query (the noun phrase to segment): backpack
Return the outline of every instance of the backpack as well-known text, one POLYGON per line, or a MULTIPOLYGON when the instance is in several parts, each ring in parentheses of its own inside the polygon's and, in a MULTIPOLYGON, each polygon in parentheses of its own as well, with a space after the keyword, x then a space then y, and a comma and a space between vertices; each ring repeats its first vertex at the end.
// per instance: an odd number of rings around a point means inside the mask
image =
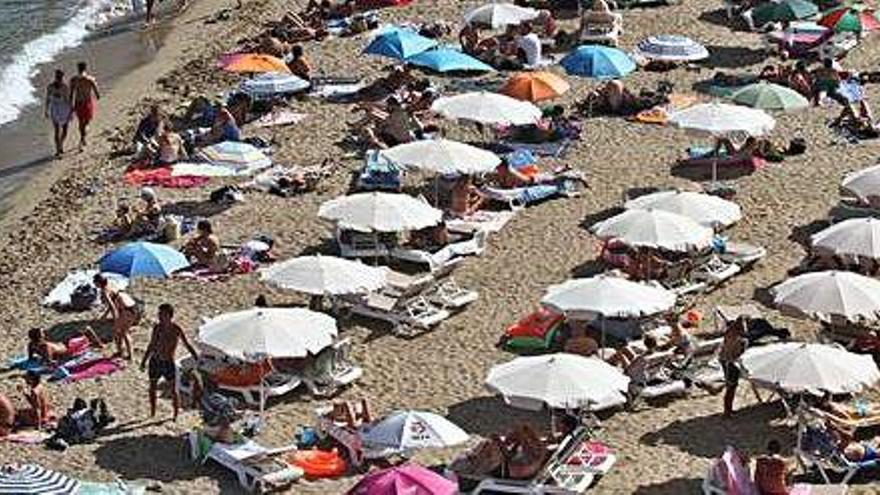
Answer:
POLYGON ((98 296, 97 289, 91 284, 86 283, 76 287, 71 294, 69 306, 72 311, 84 311, 89 309, 96 303, 98 296))

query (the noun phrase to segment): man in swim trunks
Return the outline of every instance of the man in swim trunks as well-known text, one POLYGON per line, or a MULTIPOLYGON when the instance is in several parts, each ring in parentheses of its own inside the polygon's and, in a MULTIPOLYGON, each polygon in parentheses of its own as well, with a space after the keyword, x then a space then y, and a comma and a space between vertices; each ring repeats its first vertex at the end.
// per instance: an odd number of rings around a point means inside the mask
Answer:
POLYGON ((101 97, 94 77, 87 73, 87 65, 84 61, 77 64, 78 75, 73 76, 70 80, 71 102, 79 124, 80 140, 80 151, 84 148, 87 142, 87 131, 89 123, 93 120, 96 110, 96 101, 101 97))
POLYGON ((161 378, 172 384, 171 391, 173 410, 173 421, 177 419, 179 407, 179 397, 175 384, 176 372, 175 355, 178 343, 182 341, 187 350, 191 353, 194 359, 198 359, 198 355, 195 349, 190 343, 181 327, 173 321, 174 309, 170 304, 164 303, 158 308, 159 323, 154 325, 150 341, 141 363, 142 372, 148 363, 149 395, 151 417, 155 417, 156 409, 158 380, 161 378))

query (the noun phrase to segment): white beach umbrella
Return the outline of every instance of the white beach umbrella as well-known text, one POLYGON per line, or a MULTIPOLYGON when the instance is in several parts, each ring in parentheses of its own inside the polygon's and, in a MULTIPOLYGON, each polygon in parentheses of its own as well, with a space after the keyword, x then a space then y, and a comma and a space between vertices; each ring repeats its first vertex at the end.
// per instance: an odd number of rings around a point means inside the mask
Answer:
POLYGON ((709 52, 703 45, 685 36, 668 34, 660 34, 641 40, 634 49, 633 56, 638 59, 673 62, 681 62, 696 61, 708 58, 709 52))
POLYGON ((476 8, 468 12, 465 16, 465 22, 469 24, 478 24, 489 26, 494 29, 501 28, 510 25, 517 25, 530 20, 535 19, 538 15, 538 11, 531 8, 522 7, 509 3, 491 3, 476 8))
POLYGON ((535 123, 542 115, 541 110, 532 103, 520 100, 501 94, 481 91, 465 93, 457 95, 437 98, 432 105, 431 110, 449 119, 467 120, 485 124, 496 124, 523 125, 535 123))
POLYGON ((200 344, 239 359, 249 360, 271 358, 298 358, 317 353, 332 344, 337 334, 336 322, 333 318, 324 314, 301 308, 255 308, 247 310, 224 314, 208 320, 199 328, 198 337, 200 344))
POLYGON ((833 318, 844 318, 851 321, 876 321, 880 315, 880 281, 851 272, 829 270, 804 274, 788 279, 771 289, 775 304, 782 310, 786 310, 827 322, 833 318))
POLYGON ((591 229, 594 234, 603 239, 617 238, 628 246, 657 248, 673 251, 684 252, 696 249, 700 250, 710 246, 714 236, 713 229, 701 225, 685 216, 656 209, 632 209, 624 212, 594 225, 591 229))
POLYGON ((564 353, 522 357, 493 367, 487 376, 486 384, 489 389, 502 395, 506 402, 516 406, 535 405, 545 404, 552 408, 569 408, 594 407, 598 404, 621 403, 625 401, 624 393, 628 388, 629 378, 617 368, 599 359, 564 353))
POLYGON ((324 202, 319 208, 318 217, 335 222, 343 228, 367 232, 397 232, 422 229, 438 224, 442 219, 443 213, 426 202, 404 194, 376 192, 369 192, 344 196, 324 202))
POLYGON ((501 159, 495 153, 473 146, 455 141, 443 139, 435 140, 421 140, 399 145, 380 152, 380 155, 401 166, 417 168, 434 172, 438 174, 477 174, 491 172, 501 163, 501 159))
POLYGON ((863 200, 876 196, 880 196, 880 165, 876 165, 848 174, 843 180, 841 184, 842 189, 854 194, 859 198, 863 200))
POLYGON ((792 393, 807 392, 817 394, 828 392, 836 394, 857 392, 876 383, 880 377, 880 372, 870 355, 856 354, 835 346, 814 343, 788 342, 767 345, 750 349, 743 355, 742 362, 750 380, 769 387, 778 388, 792 393))
POLYGON ((258 74, 252 78, 241 82, 239 87, 242 92, 247 94, 255 99, 263 99, 268 98, 305 91, 310 88, 310 83, 292 74, 286 73, 274 73, 270 72, 258 74))
POLYGON ((213 165, 232 168, 239 174, 253 173, 255 171, 271 166, 271 160, 261 150, 250 144, 241 142, 226 141, 205 147, 200 150, 196 153, 196 157, 213 165))
POLYGON ((823 252, 837 255, 875 259, 880 259, 880 220, 873 218, 852 218, 833 225, 811 236, 811 247, 817 252, 823 252))
POLYGON ((618 277, 603 275, 593 277, 570 280, 548 288, 542 304, 564 314, 570 318, 601 316, 609 318, 641 317, 670 310, 675 305, 676 295, 672 292, 665 289, 631 281, 618 277))
POLYGON ((279 287, 315 295, 340 295, 367 292, 379 289, 386 284, 386 269, 368 266, 360 262, 331 256, 316 255, 293 258, 261 270, 261 280, 279 287))
POLYGON ((670 117, 669 122, 678 127, 694 132, 718 137, 738 133, 744 133, 754 136, 760 136, 772 130, 775 125, 775 119, 763 110, 736 105, 717 103, 705 103, 696 105, 674 113, 670 117))
POLYGON ((399 453, 428 448, 445 448, 461 444, 469 440, 469 435, 458 426, 447 419, 437 414, 423 411, 398 411, 373 424, 363 427, 360 431, 361 440, 369 450, 382 450, 387 454, 399 453))
POLYGON ((710 227, 721 226, 729 226, 742 219, 742 212, 740 206, 735 203, 716 196, 703 193, 684 191, 662 191, 635 198, 625 203, 625 209, 656 209, 685 216, 702 225, 710 227))

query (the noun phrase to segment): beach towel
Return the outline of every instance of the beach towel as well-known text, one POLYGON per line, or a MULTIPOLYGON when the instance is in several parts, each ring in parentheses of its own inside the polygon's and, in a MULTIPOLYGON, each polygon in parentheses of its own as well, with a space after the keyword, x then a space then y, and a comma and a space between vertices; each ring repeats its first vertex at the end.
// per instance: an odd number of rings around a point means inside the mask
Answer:
POLYGON ((288 109, 278 109, 280 110, 273 111, 262 116, 248 125, 258 128, 263 128, 296 124, 302 122, 309 115, 306 113, 301 113, 288 109))
POLYGON ((143 169, 131 168, 123 175, 123 180, 127 185, 136 186, 153 186, 171 188, 190 188, 203 186, 209 182, 209 178, 203 177, 179 176, 172 176, 172 167, 161 167, 153 169, 143 169))
POLYGON ((7 442, 32 445, 41 444, 51 437, 51 434, 45 431, 35 430, 27 429, 29 430, 24 430, 16 431, 3 438, 2 440, 7 442))
POLYGON ((455 218, 446 220, 447 229, 452 232, 470 233, 480 231, 491 233, 499 232, 514 216, 516 212, 510 211, 495 211, 479 210, 465 217, 455 218))
POLYGON ((144 495, 147 491, 147 487, 143 484, 134 484, 116 480, 118 481, 104 483, 98 482, 87 482, 81 481, 77 495, 144 495))
POLYGON ((316 86, 314 90, 309 94, 315 97, 322 98, 331 101, 341 102, 348 101, 355 98, 360 90, 367 86, 360 82, 353 83, 349 82, 336 82, 328 81, 316 86))
POLYGON ((231 167, 214 165, 206 163, 198 163, 182 162, 171 165, 171 177, 203 177, 207 178, 218 177, 227 177, 239 175, 237 171, 231 167))
MULTIPOLYGON (((46 296, 43 300, 42 304, 47 307, 65 308, 71 304, 71 296, 78 287, 86 284, 93 285, 93 279, 94 275, 99 274, 98 270, 76 270, 78 271, 69 272, 62 281, 57 284, 46 296)), ((123 290, 127 288, 129 281, 127 277, 118 274, 110 273, 103 274, 108 281, 113 289, 117 291, 123 290)))
POLYGON ((65 366, 61 368, 65 374, 63 379, 64 383, 73 383, 111 374, 124 369, 125 365, 122 361, 113 358, 97 357, 97 358, 70 366, 65 366))

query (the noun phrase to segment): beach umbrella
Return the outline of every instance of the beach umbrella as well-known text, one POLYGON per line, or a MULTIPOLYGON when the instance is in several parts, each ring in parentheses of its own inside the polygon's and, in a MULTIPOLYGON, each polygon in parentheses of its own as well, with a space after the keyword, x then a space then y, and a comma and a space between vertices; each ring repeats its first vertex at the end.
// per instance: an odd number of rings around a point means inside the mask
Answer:
POLYGON ((803 109, 810 106, 809 100, 796 91, 784 86, 772 83, 762 82, 748 85, 738 90, 731 95, 732 101, 738 104, 762 110, 779 110, 783 111, 803 109))
POLYGON ((302 308, 254 308, 246 310, 228 313, 207 320, 199 327, 198 336, 199 343, 208 348, 216 350, 228 356, 249 361, 268 358, 300 358, 316 354, 332 344, 337 334, 336 322, 333 318, 325 314, 302 308))
POLYGON ((502 93, 517 99, 534 102, 556 98, 567 92, 570 88, 569 83, 559 76, 549 72, 523 72, 515 75, 508 80, 501 90, 502 93))
POLYGON ((368 292, 382 288, 386 283, 386 269, 371 267, 359 262, 331 256, 315 255, 298 257, 275 264, 261 271, 261 280, 284 289, 293 290, 314 295, 336 295, 368 292))
POLYGON ((422 169, 444 175, 455 174, 478 174, 492 172, 501 163, 501 159, 495 153, 466 144, 455 141, 443 139, 421 140, 399 145, 380 152, 381 156, 400 166, 422 169))
POLYGON ((735 203, 716 196, 703 193, 672 190, 674 191, 661 191, 644 195, 628 201, 624 205, 626 209, 656 209, 685 216, 702 225, 709 227, 721 226, 726 227, 735 223, 742 218, 741 208, 735 203))
POLYGON ((876 30, 880 27, 880 21, 874 9, 860 5, 854 5, 852 6, 846 6, 831 10, 824 14, 818 23, 823 26, 833 29, 837 32, 846 32, 861 33, 876 30))
POLYGON ((290 74, 290 71, 286 63, 281 59, 270 55, 255 53, 235 53, 231 54, 222 55, 219 60, 218 65, 223 69, 230 72, 255 73, 269 73, 269 72, 290 74))
POLYGON ((811 18, 815 16, 819 13, 819 9, 817 5, 807 0, 784 0, 780 1, 772 1, 759 5, 752 10, 752 17, 755 26, 760 26, 772 22, 777 22, 792 21, 811 18))
POLYGON ((79 492, 80 484, 76 479, 67 476, 59 472, 47 469, 35 464, 8 464, 0 467, 0 494, 29 495, 58 495, 75 494, 79 492))
POLYGON ((130 278, 141 277, 164 278, 179 270, 188 267, 190 264, 186 257, 179 251, 168 245, 145 242, 132 242, 105 254, 98 262, 101 271, 119 274, 130 278))
POLYGON ((473 57, 458 50, 450 48, 438 48, 419 53, 406 59, 407 63, 432 70, 439 73, 454 72, 492 72, 496 70, 493 67, 473 57))
POLYGON ((586 45, 579 47, 564 57, 560 63, 568 74, 600 79, 619 79, 636 70, 636 64, 626 53, 616 48, 597 45, 586 45))
POLYGON ((454 495, 459 493, 457 484, 434 472, 417 464, 408 463, 372 472, 362 477, 355 486, 348 491, 346 495, 454 495))
POLYGON ((310 88, 310 83, 290 73, 269 72, 256 75, 254 78, 242 82, 239 86, 239 90, 257 100, 283 95, 296 93, 305 91, 310 88))
POLYGON ((824 252, 829 254, 874 259, 880 259, 880 219, 870 218, 853 218, 837 223, 811 236, 811 245, 813 250, 817 252, 824 252))
POLYGON ((538 15, 538 11, 531 8, 522 7, 509 3, 494 3, 494 2, 476 8, 468 12, 465 16, 465 22, 468 24, 478 24, 491 27, 492 29, 503 28, 509 25, 517 25, 527 21, 535 19, 538 15))
POLYGON ((491 368, 485 382, 489 389, 503 396, 506 402, 517 407, 529 409, 538 409, 542 403, 551 408, 592 408, 596 411, 596 405, 615 404, 626 402, 624 393, 628 390, 629 379, 621 370, 597 358, 564 353, 519 357, 491 368))
POLYGON ((430 412, 420 411, 398 411, 374 423, 365 426, 359 431, 361 440, 366 447, 373 451, 382 451, 387 455, 429 448, 444 448, 458 445, 467 441, 469 437, 467 433, 455 424, 441 416, 430 412))
POLYGON ((785 342, 752 348, 746 351, 742 357, 742 363, 750 380, 762 385, 792 393, 809 393, 820 395, 827 392, 832 394, 855 393, 876 383, 880 377, 880 371, 870 355, 852 353, 837 346, 800 342, 785 342))
POLYGON ((375 36, 368 45, 364 48, 363 53, 382 56, 399 60, 403 60, 428 50, 437 46, 437 41, 423 36, 410 30, 397 28, 391 28, 375 36))
POLYGON ((670 117, 669 122, 676 126, 696 133, 714 136, 723 136, 735 133, 744 133, 754 136, 760 136, 772 130, 775 125, 775 119, 762 110, 749 108, 741 106, 718 103, 705 103, 696 105, 674 113, 670 117))
POLYGON ((631 209, 596 224, 590 229, 594 234, 603 239, 618 239, 628 246, 639 247, 657 248, 672 251, 685 252, 693 250, 701 250, 711 246, 714 236, 713 230, 700 224, 685 216, 656 209, 631 209))
POLYGON ((236 171, 237 174, 247 174, 271 166, 271 160, 261 150, 250 144, 242 142, 228 141, 220 142, 203 148, 197 152, 196 157, 213 165, 230 168, 236 171))
POLYGON ((520 125, 533 124, 541 118, 542 114, 540 109, 532 103, 518 100, 502 94, 481 91, 460 94, 452 96, 437 98, 432 105, 431 110, 449 119, 469 120, 483 124, 493 124, 520 125))
POLYGON ((634 55, 639 58, 651 61, 684 62, 696 61, 708 58, 709 54, 707 49, 702 45, 687 37, 678 35, 660 34, 662 35, 651 36, 639 42, 634 51, 634 55))
POLYGON ((830 270, 803 274, 789 279, 775 286, 771 291, 775 305, 785 311, 827 322, 840 318, 855 322, 874 322, 880 318, 880 281, 851 272, 830 270))
POLYGON ((550 286, 541 302, 545 307, 574 319, 583 318, 590 319, 596 316, 607 318, 636 318, 668 311, 674 306, 677 297, 674 293, 665 289, 627 280, 620 277, 599 275, 592 277, 569 280, 561 284, 550 286))
POLYGON ((339 197, 325 202, 319 207, 318 217, 335 222, 342 228, 366 232, 397 232, 422 229, 436 225, 442 220, 443 212, 433 207, 424 201, 404 194, 379 192, 365 192, 339 197))
POLYGON ((860 200, 866 200, 871 197, 880 196, 880 165, 876 165, 852 173, 845 176, 840 186, 843 190, 856 195, 860 200))

